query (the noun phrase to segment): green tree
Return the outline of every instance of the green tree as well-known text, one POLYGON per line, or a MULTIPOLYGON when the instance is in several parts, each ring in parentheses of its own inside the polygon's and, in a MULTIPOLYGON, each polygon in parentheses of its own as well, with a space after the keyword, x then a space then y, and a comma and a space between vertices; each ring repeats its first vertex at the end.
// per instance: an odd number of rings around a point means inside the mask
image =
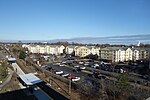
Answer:
POLYGON ((26 57, 26 53, 24 51, 20 51, 19 58, 24 60, 26 57))
POLYGON ((6 62, 3 62, 0 66, 0 78, 2 79, 6 77, 8 72, 7 73, 7 69, 6 64, 7 66, 6 62))
POLYGON ((118 79, 117 86, 122 90, 126 90, 129 85, 128 78, 125 74, 120 74, 119 77, 119 81, 118 79))
POLYGON ((16 53, 18 52, 18 49, 17 48, 13 48, 13 52, 16 53))

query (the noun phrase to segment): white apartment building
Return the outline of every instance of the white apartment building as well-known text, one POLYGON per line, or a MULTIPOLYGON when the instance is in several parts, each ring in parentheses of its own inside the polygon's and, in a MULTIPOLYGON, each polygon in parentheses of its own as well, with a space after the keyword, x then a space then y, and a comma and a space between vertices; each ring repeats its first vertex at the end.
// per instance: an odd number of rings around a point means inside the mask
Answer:
POLYGON ((38 51, 38 50, 36 46, 37 45, 30 45, 26 48, 28 48, 29 52, 33 53, 37 53, 38 51))
POLYGON ((90 46, 92 47, 89 47, 91 51, 91 54, 96 55, 97 54, 99 56, 100 47, 90 46))
POLYGON ((133 60, 133 58, 134 50, 133 52, 131 48, 127 48, 125 52, 125 61, 133 60))
POLYGON ((67 46, 65 50, 66 55, 67 54, 71 54, 75 52, 75 49, 79 46, 75 46, 71 45, 72 46, 67 46))
POLYGON ((122 62, 126 60, 126 51, 123 49, 119 49, 114 52, 116 52, 115 55, 116 53, 115 60, 117 62, 122 62))
POLYGON ((135 61, 140 59, 140 50, 136 48, 132 48, 133 54, 133 60, 135 61))
POLYGON ((62 54, 64 53, 65 47, 62 45, 50 45, 49 50, 50 48, 49 53, 49 54, 53 54, 57 55, 62 54))
MULTIPOLYGON (((65 48, 63 45, 30 45, 26 46, 28 48, 29 52, 33 53, 37 53, 46 54, 44 53, 49 54, 53 54, 58 55, 63 53, 65 48)), ((24 47, 25 47, 25 46, 21 46, 24 47)))

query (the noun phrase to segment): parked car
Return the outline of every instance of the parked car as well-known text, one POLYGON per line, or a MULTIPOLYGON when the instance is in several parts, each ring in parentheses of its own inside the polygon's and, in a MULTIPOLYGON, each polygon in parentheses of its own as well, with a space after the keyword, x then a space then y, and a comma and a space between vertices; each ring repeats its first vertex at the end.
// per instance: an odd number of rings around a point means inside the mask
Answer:
POLYGON ((62 67, 66 65, 63 64, 58 65, 62 67))
POLYGON ((143 75, 142 78, 144 79, 148 79, 148 75, 143 75))
POLYGON ((79 64, 84 64, 84 62, 79 62, 79 64))
POLYGON ((65 61, 61 63, 65 64, 68 62, 65 61))
POLYGON ((73 67, 77 68, 80 66, 76 65, 73 67))
POLYGON ((74 75, 70 75, 69 74, 68 79, 72 79, 76 77, 74 75))
POLYGON ((80 70, 85 70, 87 68, 83 66, 78 68, 82 69, 80 70))
POLYGON ((60 65, 62 63, 56 63, 56 65, 60 65))
POLYGON ((58 75, 63 73, 63 71, 56 71, 55 73, 58 75))
POLYGON ((73 82, 81 80, 80 79, 80 77, 74 77, 76 78, 72 78, 72 80, 73 82))
POLYGON ((95 64, 90 67, 96 68, 99 68, 99 64, 95 64))
POLYGON ((85 63, 84 66, 89 66, 89 64, 87 63, 85 63))
POLYGON ((69 76, 69 74, 68 73, 64 73, 60 76, 65 77, 69 76))

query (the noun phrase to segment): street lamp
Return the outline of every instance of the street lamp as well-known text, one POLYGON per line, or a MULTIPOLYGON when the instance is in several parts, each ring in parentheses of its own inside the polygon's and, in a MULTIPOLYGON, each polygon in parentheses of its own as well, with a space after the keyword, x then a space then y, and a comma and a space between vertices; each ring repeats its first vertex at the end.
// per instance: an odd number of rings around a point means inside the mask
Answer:
POLYGON ((70 77, 69 84, 69 90, 70 100, 71 98, 71 79, 70 77))

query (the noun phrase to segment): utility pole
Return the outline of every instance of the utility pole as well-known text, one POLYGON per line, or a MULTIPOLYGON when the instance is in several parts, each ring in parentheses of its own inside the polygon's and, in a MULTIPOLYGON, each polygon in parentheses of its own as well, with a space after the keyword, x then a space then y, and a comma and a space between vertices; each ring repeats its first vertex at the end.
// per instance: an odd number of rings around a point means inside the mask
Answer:
MULTIPOLYGON (((113 86, 114 90, 113 88, 114 92, 113 96, 114 96, 113 99, 114 97, 114 100, 115 100, 115 92, 116 88, 115 90, 115 78, 113 83, 114 85, 113 86)), ((116 65, 116 64, 114 61, 113 66, 113 73, 116 65)))
POLYGON ((25 60, 25 67, 27 66, 26 62, 27 64, 26 59, 26 57, 25 60))
POLYGON ((114 94, 113 97, 114 95, 114 100, 115 100, 115 79, 114 82, 114 94))
POLYGON ((150 69, 150 50, 149 52, 149 71, 150 69))
POLYGON ((71 78, 69 81, 69 90, 70 100, 71 98, 71 78))

